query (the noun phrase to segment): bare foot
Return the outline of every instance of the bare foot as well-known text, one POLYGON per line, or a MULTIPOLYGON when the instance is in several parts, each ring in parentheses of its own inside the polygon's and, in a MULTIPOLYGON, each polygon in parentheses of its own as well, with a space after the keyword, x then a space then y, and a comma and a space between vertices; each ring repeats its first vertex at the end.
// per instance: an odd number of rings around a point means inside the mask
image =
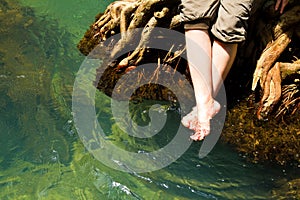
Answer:
POLYGON ((211 118, 205 121, 201 121, 201 123, 199 119, 198 118, 197 122, 192 123, 196 125, 192 125, 194 126, 190 128, 193 130, 194 130, 194 134, 190 136, 191 139, 195 141, 199 141, 204 139, 210 132, 210 120, 211 118))
POLYGON ((196 105, 201 108, 198 111, 197 107, 195 106, 191 112, 184 117, 183 117, 182 121, 181 121, 184 126, 190 129, 195 131, 195 133, 190 137, 191 139, 196 141, 201 140, 210 133, 210 119, 211 119, 219 112, 221 108, 220 104, 217 101, 213 100, 212 101, 209 105, 196 105))
POLYGON ((194 134, 190 136, 191 139, 195 141, 199 141, 204 139, 210 132, 210 122, 208 121, 206 122, 204 122, 198 123, 196 128, 192 130, 196 131, 195 132, 194 134))

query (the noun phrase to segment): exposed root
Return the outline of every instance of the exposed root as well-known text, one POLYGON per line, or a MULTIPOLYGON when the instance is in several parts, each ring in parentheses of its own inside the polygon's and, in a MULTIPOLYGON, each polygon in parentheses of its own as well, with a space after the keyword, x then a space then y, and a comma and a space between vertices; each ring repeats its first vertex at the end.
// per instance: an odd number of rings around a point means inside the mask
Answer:
POLYGON ((262 88, 264 88, 266 78, 269 70, 273 65, 279 57, 281 54, 286 48, 291 41, 291 37, 293 32, 292 30, 289 30, 278 37, 275 41, 270 43, 264 51, 257 62, 257 65, 254 73, 253 78, 252 90, 256 90, 255 89, 259 80, 262 88))
POLYGON ((288 76, 292 75, 293 74, 298 74, 296 73, 300 74, 300 59, 298 59, 298 60, 292 63, 284 63, 280 62, 278 63, 280 67, 281 75, 282 79, 284 79, 288 76))
MULTIPOLYGON (((282 86, 282 80, 284 80, 288 77, 292 75, 299 74, 300 66, 300 62, 298 61, 292 63, 288 63, 278 62, 279 57, 280 57, 290 43, 294 35, 299 37, 300 28, 294 28, 299 25, 300 21, 300 5, 294 6, 279 17, 279 20, 277 21, 272 34, 275 39, 267 44, 265 49, 257 62, 256 68, 253 76, 252 91, 256 88, 258 81, 260 81, 260 86, 263 91, 263 95, 260 101, 259 106, 257 113, 258 118, 261 119, 265 118, 273 109, 276 104, 281 100, 279 110, 276 116, 283 114, 285 109, 282 108, 283 105, 291 105, 290 102, 294 102, 287 100, 292 96, 287 96, 285 91, 285 97, 281 97, 282 87, 289 88, 285 86, 282 86)), ((274 6, 272 3, 268 10, 274 16, 277 14, 274 11, 274 6)), ((294 87, 291 88, 295 89, 294 87)))
POLYGON ((123 10, 123 8, 128 6, 128 4, 133 4, 132 1, 133 0, 128 0, 124 1, 116 1, 110 4, 103 15, 103 16, 98 19, 92 26, 94 29, 98 34, 100 36, 101 40, 102 41, 106 40, 107 37, 114 34, 119 31, 116 31, 117 27, 120 25, 121 15, 121 10, 123 10))
MULTIPOLYGON (((131 9, 131 11, 135 11, 135 12, 131 14, 133 15, 132 19, 129 24, 127 29, 126 29, 127 25, 123 22, 126 19, 122 19, 122 28, 122 33, 125 33, 126 30, 128 32, 126 34, 122 34, 122 36, 121 40, 119 40, 115 46, 114 50, 112 52, 112 57, 113 57, 119 52, 127 45, 133 43, 133 41, 140 37, 138 34, 140 33, 134 29, 141 28, 147 25, 152 18, 155 17, 154 14, 156 12, 156 8, 158 4, 161 4, 167 2, 167 0, 143 0, 138 3, 137 8, 131 9)), ((127 13, 128 17, 129 13, 127 13)), ((140 39, 143 40, 143 38, 140 39)))
MULTIPOLYGON (((120 69, 126 67, 130 65, 134 65, 136 66, 142 61, 146 50, 150 40, 151 34, 154 28, 157 26, 158 22, 158 18, 160 19, 164 17, 168 14, 169 10, 169 9, 165 7, 161 10, 163 11, 156 12, 154 13, 154 17, 152 17, 146 25, 141 34, 141 39, 138 45, 134 51, 129 56, 125 58, 118 64, 117 69, 120 69)), ((115 51, 111 54, 114 55, 115 51)))
POLYGON ((174 16, 173 17, 170 24, 169 28, 171 29, 175 29, 179 27, 181 25, 180 16, 179 14, 174 16))
POLYGON ((260 102, 260 106, 258 109, 257 115, 258 119, 263 119, 267 116, 269 112, 271 112, 274 106, 279 100, 281 96, 281 84, 280 67, 279 63, 276 63, 273 68, 269 71, 265 82, 264 90, 264 94, 260 102))
POLYGON ((283 85, 282 94, 282 102, 279 107, 276 113, 276 117, 282 116, 288 113, 291 114, 293 114, 300 110, 300 91, 299 84, 292 84, 284 86, 283 85))
MULTIPOLYGON (((122 10, 121 12, 120 23, 120 32, 122 33, 126 32, 126 31, 128 27, 132 17, 133 17, 133 14, 137 8, 140 4, 141 2, 139 1, 137 1, 126 5, 122 10)), ((122 34, 122 38, 124 37, 122 34)))

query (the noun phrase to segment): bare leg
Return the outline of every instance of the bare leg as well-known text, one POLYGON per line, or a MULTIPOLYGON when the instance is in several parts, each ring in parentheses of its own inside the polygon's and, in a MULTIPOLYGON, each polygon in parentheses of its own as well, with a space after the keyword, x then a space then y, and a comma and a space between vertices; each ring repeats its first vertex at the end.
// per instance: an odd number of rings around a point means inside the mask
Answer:
POLYGON ((210 120, 219 110, 219 105, 213 98, 212 65, 211 54, 212 46, 210 38, 208 32, 205 30, 187 30, 186 33, 187 41, 186 39, 187 50, 187 54, 191 76, 193 83, 194 88, 197 107, 192 113, 183 118, 182 123, 187 127, 195 131, 195 134, 190 137, 194 140, 202 140, 205 136, 209 134, 210 130, 210 120), (218 107, 216 111, 216 107, 218 107))
POLYGON ((237 51, 238 44, 236 43, 226 43, 219 41, 214 40, 212 50, 212 62, 213 64, 212 71, 213 87, 214 97, 217 96, 220 87, 228 74, 233 63, 234 62, 237 51))
MULTIPOLYGON (((193 80, 198 80, 202 78, 194 74, 194 71, 198 69, 195 67, 191 67, 194 69, 190 69, 195 91, 197 106, 193 108, 192 112, 185 116, 182 120, 183 125, 195 131, 195 134, 191 136, 191 139, 196 140, 202 140, 205 136, 209 134, 210 129, 210 125, 209 121, 214 115, 218 113, 220 109, 220 105, 211 98, 216 96, 223 81, 226 77, 234 61, 237 50, 237 44, 224 43, 219 41, 214 41, 212 48, 205 42, 208 41, 210 46, 210 39, 204 35, 208 32, 202 31, 199 35, 186 33, 188 37, 195 39, 199 39, 197 45, 205 50, 206 50, 207 55, 212 55, 212 62, 211 60, 211 56, 209 56, 210 61, 201 63, 197 59, 193 59, 193 56, 197 56, 189 53, 188 54, 189 64, 191 60, 192 62, 204 64, 204 66, 209 66, 205 75, 209 78, 206 83, 213 86, 212 87, 210 92, 208 88, 205 92, 201 86, 200 87, 194 86, 198 83, 193 80), (210 99, 210 106, 207 101, 203 104, 202 99, 196 96, 203 95, 204 94, 214 94, 207 98, 210 99), (214 65, 212 67, 211 61, 214 65), (207 65, 208 62, 211 65, 207 65), (198 43, 201 41, 201 44, 198 43)), ((188 51, 192 51, 191 50, 190 46, 187 41, 187 47, 188 51)), ((204 57, 198 55, 198 59, 199 58, 204 57)), ((194 50, 195 53, 200 51, 194 50)))

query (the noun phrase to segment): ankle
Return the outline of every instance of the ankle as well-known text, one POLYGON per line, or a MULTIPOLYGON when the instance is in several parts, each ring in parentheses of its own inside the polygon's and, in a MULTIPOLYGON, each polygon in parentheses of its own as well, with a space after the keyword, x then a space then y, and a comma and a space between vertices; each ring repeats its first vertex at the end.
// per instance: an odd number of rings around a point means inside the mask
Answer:
POLYGON ((203 96, 197 98, 196 96, 196 101, 197 105, 209 105, 213 104, 215 100, 213 98, 211 95, 209 95, 205 97, 203 96))

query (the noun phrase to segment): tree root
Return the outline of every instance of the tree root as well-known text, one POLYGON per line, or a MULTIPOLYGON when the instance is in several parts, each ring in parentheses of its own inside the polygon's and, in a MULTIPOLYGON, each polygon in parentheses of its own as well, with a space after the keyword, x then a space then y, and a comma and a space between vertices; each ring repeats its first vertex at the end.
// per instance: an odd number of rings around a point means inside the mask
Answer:
POLYGON ((117 69, 119 69, 130 66, 131 65, 137 66, 141 61, 142 60, 144 55, 151 36, 152 30, 156 27, 158 22, 157 18, 162 18, 166 16, 166 15, 169 11, 169 9, 165 7, 165 8, 162 9, 162 11, 154 13, 154 17, 152 17, 146 25, 141 34, 141 39, 138 45, 132 54, 129 56, 120 61, 120 62, 117 67, 117 69))
POLYGON ((292 63, 285 63, 279 62, 279 64, 278 62, 279 66, 281 72, 281 75, 282 79, 285 79, 286 77, 296 73, 300 74, 300 59, 298 59, 298 60, 292 63))
POLYGON ((95 22, 91 25, 89 30, 85 33, 84 37, 82 38, 77 46, 80 51, 85 55, 88 55, 96 46, 97 45, 104 41, 109 37, 115 34, 120 32, 119 28, 121 20, 121 10, 129 5, 134 4, 137 2, 133 0, 123 0, 121 1, 116 1, 110 4, 107 8, 103 14, 99 14, 96 18, 95 22))
MULTIPOLYGON (((184 53, 185 49, 184 44, 172 48, 177 48, 176 53, 172 53, 152 51, 149 47, 149 43, 154 32, 155 27, 161 27, 183 31, 183 27, 180 21, 180 16, 178 10, 180 0, 122 0, 111 3, 102 15, 98 17, 80 42, 78 47, 83 54, 87 55, 94 47, 100 43, 105 43, 109 37, 115 34, 121 33, 120 39, 111 42, 109 51, 111 60, 110 67, 106 72, 107 77, 102 81, 101 86, 98 82, 98 88, 113 87, 119 76, 134 69, 139 65, 151 61, 155 62, 159 60, 158 66, 165 64, 175 66, 175 71, 180 62, 180 56, 184 53), (130 51, 122 53, 126 47, 130 47, 130 51), (114 72, 110 71, 112 68, 114 72)), ((264 50, 257 61, 255 71, 253 75, 252 90, 256 89, 258 82, 263 92, 259 104, 257 114, 258 118, 263 119, 279 104, 293 105, 283 100, 291 97, 298 98, 296 94, 289 96, 282 88, 294 88, 285 86, 287 78, 296 75, 295 81, 299 75, 300 61, 289 63, 291 59, 282 61, 280 56, 286 52, 287 47, 291 45, 291 41, 295 36, 300 38, 300 30, 299 26, 300 20, 300 5, 293 6, 279 17, 278 13, 274 10, 274 1, 267 8, 272 15, 267 22, 263 21, 251 31, 257 33, 252 47, 245 54, 252 56, 251 51, 260 52, 264 47, 264 50), (278 22, 271 21, 278 16, 278 22)), ((181 66, 187 75, 186 66, 181 66)), ((282 107, 280 113, 284 113, 282 107)), ((299 82, 295 83, 298 88, 299 82)), ((258 58, 253 56, 255 60, 258 58)), ((107 91, 108 94, 112 91, 107 91)))
POLYGON ((169 21, 169 28, 177 28, 181 25, 177 9, 180 2, 179 0, 172 1, 170 0, 140 0, 136 1, 132 0, 115 1, 109 5, 102 16, 98 17, 85 36, 79 43, 78 47, 82 53, 86 55, 98 44, 104 41, 113 34, 121 33, 121 39, 114 44, 111 53, 111 57, 113 58, 123 49, 128 45, 135 43, 138 37, 139 41, 135 49, 128 57, 120 61, 120 63, 116 64, 117 69, 125 68, 133 65, 135 66, 142 61, 147 47, 146 47, 153 28, 158 26, 164 21, 169 21), (145 27, 141 34, 137 28, 145 27), (168 9, 172 7, 172 11, 168 9), (170 17, 170 20, 165 19, 170 17), (149 33, 145 32, 149 31, 149 33))
POLYGON ((281 96, 281 84, 280 67, 279 63, 276 63, 272 69, 268 71, 268 74, 265 82, 264 89, 264 93, 262 98, 260 102, 260 105, 258 109, 257 114, 258 119, 264 119, 273 108, 273 107, 279 100, 281 96))
MULTIPOLYGON (((282 88, 281 82, 288 77, 295 74, 300 74, 300 62, 299 58, 296 62, 290 63, 276 62, 274 66, 268 72, 263 90, 263 96, 260 101, 258 110, 257 111, 257 115, 258 119, 264 119, 270 113, 281 98, 282 88)), ((300 91, 293 86, 295 90, 292 92, 286 89, 283 97, 282 104, 281 108, 277 112, 276 117, 280 116, 286 113, 290 106, 296 102, 294 101, 299 101, 299 98, 291 99, 300 91)), ((292 112, 294 113, 295 111, 300 109, 300 104, 294 108, 292 112)), ((300 82, 300 80, 295 79, 294 82, 300 82)), ((289 88, 288 86, 284 88, 289 88)))
POLYGON ((252 90, 256 89, 258 81, 260 82, 260 86, 263 92, 263 94, 258 106, 257 115, 258 119, 263 119, 267 117, 269 113, 271 113, 276 105, 280 102, 279 107, 279 111, 277 111, 276 118, 287 111, 286 106, 280 107, 283 105, 292 105, 289 100, 291 97, 296 97, 296 95, 289 95, 287 94, 293 94, 285 91, 283 96, 282 88, 291 88, 284 85, 282 81, 291 76, 292 75, 299 74, 300 63, 299 60, 292 63, 278 61, 279 57, 283 54, 294 36, 299 37, 299 28, 295 28, 293 27, 300 23, 300 6, 296 5, 289 10, 282 14, 274 27, 272 34, 275 39, 267 44, 265 48, 257 62, 255 71, 253 77, 252 90))
POLYGON ((127 29, 129 25, 128 22, 130 22, 132 17, 132 15, 140 4, 140 1, 137 1, 126 5, 122 10, 121 12, 120 23, 120 32, 122 33, 126 32, 127 29))
POLYGON ((300 111, 300 91, 299 84, 291 84, 289 85, 283 86, 282 91, 282 102, 277 110, 275 117, 277 117, 285 115, 287 113, 291 114, 295 114, 298 111, 300 111))
POLYGON ((134 16, 126 30, 126 25, 120 26, 122 35, 122 38, 116 44, 111 54, 113 58, 127 45, 131 44, 136 38, 140 38, 140 41, 133 54, 124 60, 119 63, 118 68, 126 67, 132 58, 132 63, 136 63, 133 65, 137 65, 143 58, 145 51, 146 45, 149 39, 152 30, 159 25, 160 21, 167 17, 167 15, 172 16, 168 7, 164 7, 170 0, 151 0, 149 1, 142 1, 138 6, 135 11, 132 15, 134 16), (137 28, 145 27, 141 35, 137 29, 137 28), (160 7, 161 11, 157 11, 160 7), (150 33, 144 33, 148 31, 150 33), (139 58, 136 58, 138 54, 139 58))
POLYGON ((264 88, 266 78, 269 70, 274 64, 281 54, 286 48, 291 41, 291 39, 293 32, 294 31, 290 30, 280 35, 274 42, 270 42, 265 49, 257 62, 256 68, 253 77, 252 90, 256 90, 255 89, 259 80, 262 88, 264 88))

